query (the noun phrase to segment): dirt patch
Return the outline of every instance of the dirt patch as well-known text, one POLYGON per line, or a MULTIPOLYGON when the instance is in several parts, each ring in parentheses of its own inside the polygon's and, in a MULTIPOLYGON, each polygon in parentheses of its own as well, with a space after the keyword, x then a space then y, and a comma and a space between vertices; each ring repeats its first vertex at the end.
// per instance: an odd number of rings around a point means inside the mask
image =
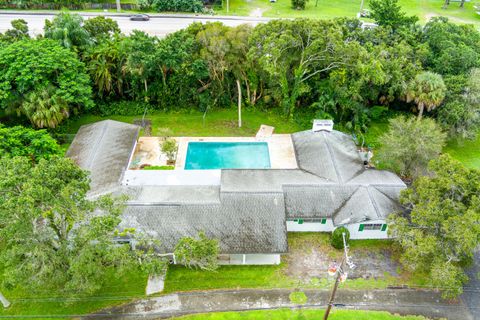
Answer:
MULTIPOLYGON (((340 263, 343 255, 342 250, 335 250, 329 243, 329 238, 327 234, 317 233, 310 234, 292 234, 289 238, 289 252, 285 259, 287 267, 284 272, 288 276, 302 282, 307 283, 320 279, 328 279, 328 267, 333 263, 340 263)), ((350 279, 380 279, 388 276, 398 276, 397 270, 400 265, 394 260, 392 250, 385 246, 367 245, 356 247, 350 249, 350 256, 356 267, 348 272, 350 279)))

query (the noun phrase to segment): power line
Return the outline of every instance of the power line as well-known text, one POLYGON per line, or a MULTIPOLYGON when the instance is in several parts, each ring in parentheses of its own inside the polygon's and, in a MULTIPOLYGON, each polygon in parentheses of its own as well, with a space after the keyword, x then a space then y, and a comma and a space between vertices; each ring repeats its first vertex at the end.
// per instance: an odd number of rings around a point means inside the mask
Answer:
MULTIPOLYGON (((119 316, 123 317, 154 316, 164 316, 169 315, 174 316, 171 311, 167 311, 163 312, 154 312, 146 314, 143 312, 119 313, 104 313, 82 314, 56 314, 34 315, 0 315, 0 319, 4 319, 51 318, 76 318, 80 317, 97 318, 102 318, 109 317, 109 319, 119 316)), ((324 304, 305 304, 300 306, 263 307, 244 309, 221 310, 212 312, 188 312, 188 314, 203 313, 239 312, 244 312, 260 310, 292 309, 324 308, 328 306, 324 304)), ((391 306, 397 308, 431 308, 433 305, 424 304, 404 304, 402 305, 398 304, 392 305, 369 303, 346 304, 342 303, 338 303, 333 305, 338 308, 351 308, 374 307, 380 307, 379 311, 387 306, 391 306)), ((434 305, 436 308, 449 309, 459 309, 464 307, 457 305, 434 305)), ((480 307, 470 307, 469 309, 479 310, 480 307)), ((183 316, 186 313, 182 313, 183 316)))

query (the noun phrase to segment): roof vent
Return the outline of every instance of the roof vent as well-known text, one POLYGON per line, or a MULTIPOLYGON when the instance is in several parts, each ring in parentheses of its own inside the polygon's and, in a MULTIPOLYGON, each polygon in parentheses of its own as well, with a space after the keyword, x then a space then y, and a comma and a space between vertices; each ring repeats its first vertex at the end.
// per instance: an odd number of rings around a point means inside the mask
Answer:
POLYGON ((326 120, 316 119, 313 121, 313 125, 312 130, 314 132, 325 131, 330 132, 333 130, 333 126, 334 124, 333 120, 326 120))

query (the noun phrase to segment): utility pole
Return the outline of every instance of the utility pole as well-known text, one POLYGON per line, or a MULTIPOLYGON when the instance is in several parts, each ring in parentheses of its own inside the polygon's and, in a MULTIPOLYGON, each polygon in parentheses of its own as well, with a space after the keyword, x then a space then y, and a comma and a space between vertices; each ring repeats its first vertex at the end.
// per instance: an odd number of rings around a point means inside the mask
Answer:
POLYGON ((348 254, 348 247, 346 242, 345 233, 342 233, 344 246, 344 253, 340 266, 337 268, 336 273, 336 277, 334 286, 324 315, 323 320, 327 320, 330 312, 333 306, 336 294, 339 284, 342 279, 342 276, 347 277, 347 274, 344 269, 345 269, 345 262, 351 269, 355 269, 355 265, 350 260, 348 254))
POLYGON ((4 308, 8 308, 11 304, 0 291, 0 301, 2 304, 4 308))
POLYGON ((330 299, 328 303, 327 308, 325 312, 323 320, 327 320, 330 312, 332 308, 334 301, 337 289, 340 282, 341 274, 342 276, 342 271, 344 267, 345 260, 345 256, 344 256, 341 263, 339 268, 336 273, 336 278, 335 283, 333 289, 331 293, 330 299))

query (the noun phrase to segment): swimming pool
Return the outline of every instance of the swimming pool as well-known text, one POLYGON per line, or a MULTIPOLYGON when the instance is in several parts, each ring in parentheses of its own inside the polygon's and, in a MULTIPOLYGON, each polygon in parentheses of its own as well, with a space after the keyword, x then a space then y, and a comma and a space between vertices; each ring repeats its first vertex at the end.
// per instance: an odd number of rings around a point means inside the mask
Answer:
POLYGON ((189 142, 186 156, 185 169, 190 170, 217 169, 261 169, 270 168, 270 159, 267 142, 189 142))

